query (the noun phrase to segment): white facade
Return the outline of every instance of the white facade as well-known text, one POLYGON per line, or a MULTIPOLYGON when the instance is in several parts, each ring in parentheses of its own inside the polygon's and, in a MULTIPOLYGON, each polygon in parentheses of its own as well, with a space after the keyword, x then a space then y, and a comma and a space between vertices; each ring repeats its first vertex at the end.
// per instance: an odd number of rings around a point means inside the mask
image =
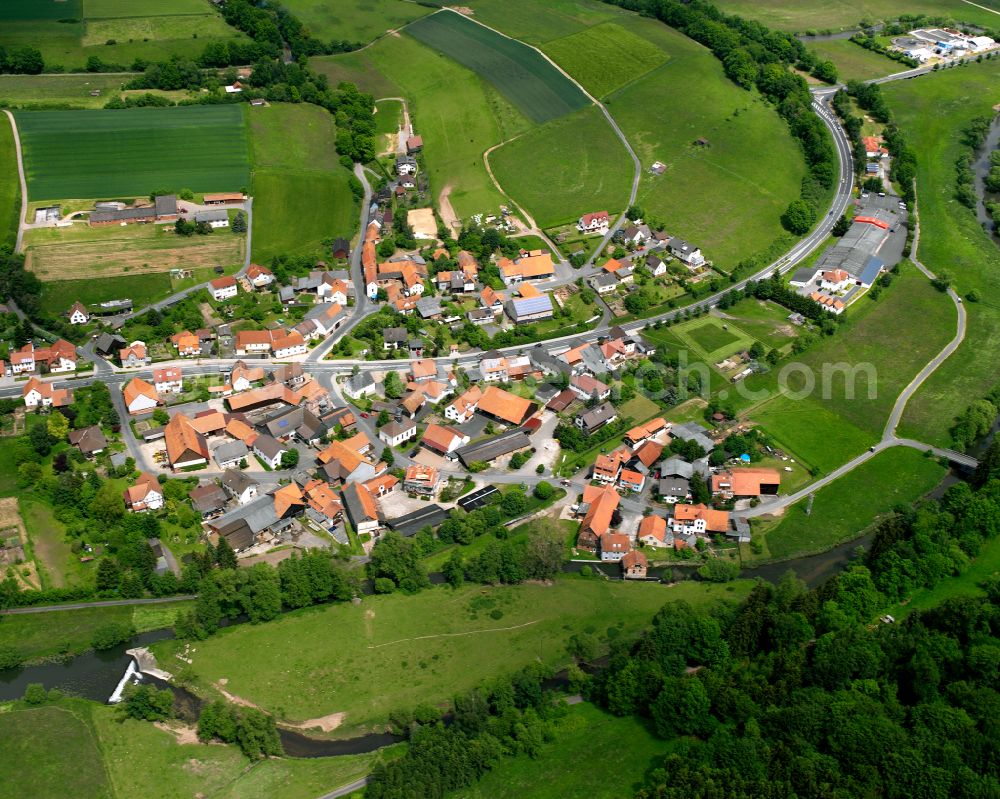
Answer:
POLYGON ((89 317, 78 309, 74 309, 69 318, 69 323, 75 325, 86 324, 89 319, 89 317))
POLYGON ((128 406, 129 414, 139 414, 151 411, 157 407, 159 401, 144 394, 138 394, 128 406))
POLYGON ((238 287, 235 282, 230 286, 225 286, 221 288, 212 287, 211 291, 213 298, 217 301, 222 301, 233 298, 237 295, 238 287))

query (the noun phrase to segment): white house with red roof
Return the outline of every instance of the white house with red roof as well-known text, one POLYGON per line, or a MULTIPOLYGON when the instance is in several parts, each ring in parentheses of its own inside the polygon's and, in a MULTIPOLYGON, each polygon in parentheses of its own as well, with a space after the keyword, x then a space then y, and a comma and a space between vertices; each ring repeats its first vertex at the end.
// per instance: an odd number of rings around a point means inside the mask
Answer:
POLYGON ((217 301, 222 301, 233 298, 237 295, 238 288, 236 279, 231 276, 225 276, 210 281, 210 291, 213 297, 217 301))
POLYGON ((178 366, 173 367, 159 368, 153 370, 153 384, 157 394, 177 394, 181 393, 183 389, 182 368, 178 366))
POLYGON ((608 232, 610 221, 609 213, 605 210, 596 212, 585 214, 580 218, 577 226, 578 230, 583 233, 598 233, 603 235, 608 232))

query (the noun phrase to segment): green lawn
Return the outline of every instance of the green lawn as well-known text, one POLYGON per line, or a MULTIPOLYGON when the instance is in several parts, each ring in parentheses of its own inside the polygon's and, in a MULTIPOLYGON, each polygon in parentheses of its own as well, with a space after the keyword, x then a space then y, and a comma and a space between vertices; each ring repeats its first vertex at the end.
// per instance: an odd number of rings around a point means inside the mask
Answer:
POLYGON ((131 298, 136 308, 162 298, 172 290, 172 282, 168 273, 149 273, 143 275, 129 276, 92 280, 70 280, 43 282, 41 295, 43 306, 52 310, 67 309, 77 300, 85 304, 90 304, 112 299, 131 298))
POLYGON ((336 130, 333 117, 321 107, 309 105, 275 104, 268 107, 251 109, 250 123, 254 205, 253 256, 256 261, 266 261, 278 254, 299 255, 319 251, 323 240, 337 236, 351 237, 357 228, 359 204, 350 190, 350 171, 340 164, 335 149, 336 130))
POLYGON ((751 347, 754 341, 733 324, 724 321, 716 317, 709 316, 683 323, 673 328, 673 334, 680 339, 693 345, 709 362, 723 359, 739 349, 751 347))
POLYGON ((406 32, 434 50, 452 58, 490 83, 526 116, 538 124, 564 116, 587 106, 590 102, 583 92, 535 50, 520 42, 499 34, 453 11, 441 11, 411 24, 406 32))
POLYGON ((69 542, 66 538, 64 525, 56 519, 50 506, 39 501, 22 497, 20 501, 21 513, 42 581, 43 587, 63 587, 82 584, 87 582, 86 576, 92 569, 79 562, 79 556, 73 553, 69 542))
POLYGON ((0 184, 0 246, 7 244, 13 245, 16 237, 20 207, 20 186, 18 178, 17 163, 13 131, 5 114, 0 121, 0 175, 4 176, 0 184))
POLYGON ((532 130, 490 154, 490 164, 501 187, 533 216, 538 225, 545 228, 576 220, 586 211, 605 209, 616 215, 627 206, 632 174, 631 162, 625 149, 598 108, 592 106, 532 130))
POLYGON ((41 707, 0 712, 0 747, 5 755, 0 760, 0 793, 8 797, 32 797, 63 796, 70 792, 78 799, 111 799, 115 796, 104 767, 100 749, 88 724, 76 714, 62 707, 41 707))
POLYGON ((175 191, 185 187, 197 192, 235 190, 249 186, 246 131, 243 105, 142 108, 113 111, 29 111, 16 113, 24 156, 29 195, 32 201, 100 197, 107 198, 145 196, 156 190, 175 191))
POLYGON ((591 95, 601 98, 661 65, 669 58, 669 54, 648 40, 615 23, 603 23, 563 38, 547 42, 543 51, 576 78, 591 95))
POLYGON ((619 410, 622 416, 630 417, 638 423, 642 423, 652 418, 660 412, 660 407, 652 400, 640 394, 638 394, 630 400, 622 404, 619 410))
POLYGON ((839 80, 842 82, 853 79, 864 80, 883 76, 906 69, 906 66, 845 39, 808 42, 808 49, 816 53, 821 59, 831 61, 837 66, 839 80))
POLYGON ((730 318, 744 331, 769 348, 783 349, 796 339, 802 329, 788 321, 789 311, 773 302, 753 299, 745 299, 724 311, 725 317, 730 318))
MULTIPOLYGON (((918 159, 918 201, 921 229, 918 257, 931 271, 951 273, 957 291, 963 295, 975 289, 984 301, 966 304, 968 326, 964 343, 931 377, 909 402, 899 433, 946 446, 951 444, 949 429, 952 422, 971 402, 982 397, 997 382, 996 355, 1000 350, 1000 307, 994 299, 1000 295, 1000 251, 979 226, 972 212, 955 201, 955 160, 965 150, 960 144, 960 132, 975 116, 992 116, 991 107, 997 100, 995 88, 1000 80, 1000 61, 990 60, 887 86, 884 94, 918 159)), ((927 327, 921 323, 921 335, 927 327)))
POLYGON ((557 722, 553 740, 545 744, 535 759, 522 755, 503 760, 498 768, 488 773, 472 787, 446 794, 454 799, 562 799, 566 797, 587 797, 591 799, 614 799, 631 794, 646 770, 658 765, 668 743, 656 738, 641 719, 635 716, 616 717, 588 703, 570 706, 566 716, 557 722), (614 752, 614 758, 597 754, 614 752))
POLYGON ((515 0, 467 0, 464 5, 473 9, 475 19, 499 30, 507 35, 535 45, 566 36, 607 21, 623 17, 628 13, 614 6, 591 0, 515 0))
POLYGON ((723 11, 759 21, 775 29, 798 32, 847 29, 856 27, 861 20, 892 20, 903 14, 950 18, 954 21, 972 22, 994 29, 998 23, 997 15, 988 9, 1000 10, 1000 5, 994 0, 976 0, 975 4, 954 0, 849 0, 845 2, 831 3, 820 0, 803 0, 793 3, 782 0, 719 0, 717 6, 723 11))
MULTIPOLYGON (((508 673, 537 660, 559 667, 568 662, 563 643, 576 631, 591 630, 605 639, 611 627, 628 634, 640 630, 666 601, 683 598, 701 605, 726 597, 736 601, 745 596, 749 582, 726 586, 686 583, 670 588, 653 584, 625 584, 560 577, 551 585, 492 587, 468 585, 456 591, 442 586, 411 596, 395 595, 367 597, 360 605, 344 604, 296 612, 264 625, 232 627, 197 645, 190 671, 196 685, 205 690, 224 677, 227 691, 256 703, 288 719, 314 718, 334 712, 346 712, 345 728, 356 729, 385 721, 390 711, 424 702, 439 704, 495 675, 508 673)), ((179 642, 162 642, 154 646, 163 667, 169 669, 179 642)))
POLYGON ((947 470, 934 460, 913 449, 898 447, 880 453, 853 471, 815 493, 811 516, 807 516, 805 499, 788 508, 778 524, 765 533, 766 556, 778 560, 825 551, 840 543, 857 537, 881 515, 891 511, 896 504, 910 505, 933 489, 941 480, 947 470))
MULTIPOLYGON (((756 94, 741 89, 725 78, 721 64, 707 49, 655 20, 629 16, 619 24, 657 46, 670 57, 666 63, 605 98, 607 107, 629 139, 644 168, 637 201, 650 217, 663 222, 670 233, 696 243, 725 273, 731 271, 741 259, 768 249, 784 232, 778 220, 791 199, 798 197, 805 166, 800 149, 773 107, 756 94), (655 160, 667 165, 665 174, 657 176, 647 172, 655 160), (695 145, 697 139, 706 139, 707 146, 695 145)), ((614 72, 614 60, 602 64, 607 71, 614 72)))
MULTIPOLYGON (((891 287, 885 290, 877 302, 862 296, 848 311, 848 319, 834 336, 824 339, 793 359, 808 370, 816 384, 807 407, 820 406, 876 440, 880 436, 895 400, 906 385, 954 335, 955 311, 951 301, 937 290, 911 264, 903 264, 891 287)), ((752 394, 759 393, 757 400, 737 400, 744 405, 758 403, 751 414, 755 419, 769 412, 769 404, 760 405, 760 397, 777 392, 784 365, 768 374, 747 379, 745 389, 752 394)), ((804 374, 792 372, 784 382, 788 390, 798 391, 806 386, 804 374)), ((770 431, 804 456, 808 457, 779 426, 770 431)), ((780 400, 780 406, 797 414, 801 412, 790 407, 787 400, 780 400)), ((822 430, 823 435, 831 435, 832 430, 822 430)))
POLYGON ((332 3, 327 0, 287 0, 283 5, 306 25, 313 36, 324 41, 341 40, 366 43, 391 30, 395 30, 431 12, 432 8, 403 0, 356 0, 332 3))
POLYGON ((489 178, 483 160, 485 150, 531 128, 529 121, 494 89, 473 73, 447 57, 436 53, 409 36, 383 38, 363 53, 314 59, 310 61, 333 79, 361 79, 359 86, 380 96, 406 96, 414 124, 424 143, 423 155, 435 200, 445 189, 450 192, 450 200, 459 217, 467 218, 476 213, 498 210, 506 201, 489 178))
POLYGON ((147 605, 85 608, 78 610, 8 615, 0 623, 0 646, 10 646, 18 650, 24 659, 31 660, 66 654, 74 654, 88 650, 94 630, 101 625, 112 622, 132 623, 138 633, 173 626, 178 614, 189 609, 193 603, 182 601, 157 605, 147 605))

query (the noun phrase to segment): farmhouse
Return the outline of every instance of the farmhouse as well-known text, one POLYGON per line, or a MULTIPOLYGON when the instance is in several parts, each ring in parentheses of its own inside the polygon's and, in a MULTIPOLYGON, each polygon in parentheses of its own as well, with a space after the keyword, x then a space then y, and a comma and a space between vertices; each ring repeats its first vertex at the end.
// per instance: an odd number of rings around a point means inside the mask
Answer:
POLYGON ((128 207, 121 203, 97 203, 94 210, 89 214, 89 226, 96 227, 140 223, 163 222, 176 221, 178 217, 177 199, 175 195, 162 195, 155 197, 153 205, 145 205, 128 207))
POLYGON ((68 322, 71 324, 76 325, 86 324, 89 320, 90 316, 85 307, 77 300, 71 307, 67 313, 68 322))
POLYGON ((429 424, 424 432, 421 442, 425 447, 443 455, 449 455, 470 442, 470 437, 455 428, 434 424, 429 424))
POLYGON ((551 255, 546 253, 519 258, 515 262, 503 257, 498 264, 504 283, 508 286, 516 285, 526 280, 543 280, 554 276, 555 270, 551 255))
POLYGON ((140 341, 135 341, 126 347, 119 350, 119 361, 122 367, 127 368, 138 368, 142 366, 148 365, 150 361, 145 344, 140 341))
POLYGON ((572 377, 569 388, 580 397, 585 400, 589 400, 593 399, 600 400, 607 399, 611 393, 611 387, 589 374, 580 374, 572 377))
POLYGON ((183 331, 171 336, 171 342, 177 349, 179 357, 193 357, 199 355, 201 351, 200 341, 198 336, 188 331, 183 331))
POLYGON ((600 539, 604 535, 610 532, 621 498, 612 486, 593 487, 588 485, 584 487, 582 504, 581 509, 584 514, 577 540, 577 548, 593 552, 597 551, 600 539))
POLYGON ((218 209, 199 211, 194 214, 194 221, 198 224, 208 224, 212 229, 225 228, 230 225, 227 211, 218 209))
POLYGON ((729 513, 725 511, 713 510, 702 504, 691 505, 679 503, 674 506, 671 526, 673 533, 681 535, 706 535, 710 533, 726 533, 729 529, 729 513))
POLYGON ((196 430, 191 421, 185 414, 179 413, 172 417, 169 423, 164 427, 164 435, 168 461, 173 469, 181 469, 186 467, 207 464, 209 456, 208 449, 203 435, 196 430))
POLYGON ((157 394, 165 394, 170 393, 179 394, 183 389, 182 371, 181 367, 167 367, 153 370, 153 381, 154 389, 157 394))
POLYGON ((711 480, 711 489, 713 493, 718 493, 727 498, 736 498, 757 497, 763 495, 776 495, 780 488, 781 477, 777 470, 768 468, 735 468, 713 474, 711 480))
POLYGON ((352 526, 357 534, 374 534, 379 529, 381 522, 375 500, 369 490, 362 484, 355 482, 345 484, 341 494, 343 504, 352 526))
POLYGON ((577 228, 581 233, 598 233, 602 235, 607 234, 609 227, 609 213, 606 211, 599 211, 583 215, 578 221, 577 228))
POLYGON ((62 407, 70 405, 73 401, 72 390, 55 388, 52 384, 31 376, 22 389, 22 394, 25 406, 29 408, 46 407, 62 407))
POLYGON ((477 385, 472 385, 469 389, 457 398, 445 408, 445 417, 448 419, 460 424, 469 421, 473 416, 477 409, 483 393, 481 388, 477 385))
POLYGON ((142 472, 134 484, 124 491, 124 500, 127 509, 133 512, 139 512, 147 510, 158 510, 163 506, 164 498, 161 487, 156 476, 148 472, 142 472))
POLYGON ((507 424, 520 425, 530 417, 537 407, 534 403, 528 400, 494 386, 489 386, 483 393, 478 403, 478 411, 507 424))
POLYGON ((662 517, 654 515, 644 516, 640 523, 637 534, 637 540, 645 545, 657 548, 661 548, 669 546, 667 542, 667 525, 666 520, 662 517))
POLYGON ((705 264, 705 259, 699 248, 678 237, 674 237, 669 240, 668 247, 670 254, 682 261, 690 267, 699 267, 705 264))
POLYGON ((225 276, 210 281, 210 291, 213 298, 217 301, 222 301, 233 298, 237 295, 237 282, 235 278, 231 276, 225 276))
POLYGON ((135 415, 149 412, 155 409, 161 402, 154 386, 138 377, 134 377, 123 389, 124 401, 130 414, 135 415))
POLYGON ((257 264, 251 264, 247 270, 246 274, 246 278, 254 288, 263 288, 274 282, 274 276, 270 269, 257 264))
POLYGON ((245 196, 240 192, 224 192, 222 193, 208 193, 204 195, 204 204, 209 205, 224 205, 244 202, 245 196))

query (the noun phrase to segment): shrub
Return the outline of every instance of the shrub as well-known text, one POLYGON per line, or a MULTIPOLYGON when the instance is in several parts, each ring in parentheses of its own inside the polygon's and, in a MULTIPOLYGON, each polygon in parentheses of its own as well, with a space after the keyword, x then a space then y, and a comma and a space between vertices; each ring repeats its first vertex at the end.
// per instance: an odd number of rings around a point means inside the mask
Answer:
POLYGON ((123 622, 110 622, 96 628, 91 639, 91 646, 97 650, 106 650, 128 641, 134 636, 135 631, 131 624, 123 622))
POLYGON ((31 683, 27 685, 24 696, 24 701, 31 705, 40 705, 46 702, 48 695, 46 690, 41 683, 31 683))

